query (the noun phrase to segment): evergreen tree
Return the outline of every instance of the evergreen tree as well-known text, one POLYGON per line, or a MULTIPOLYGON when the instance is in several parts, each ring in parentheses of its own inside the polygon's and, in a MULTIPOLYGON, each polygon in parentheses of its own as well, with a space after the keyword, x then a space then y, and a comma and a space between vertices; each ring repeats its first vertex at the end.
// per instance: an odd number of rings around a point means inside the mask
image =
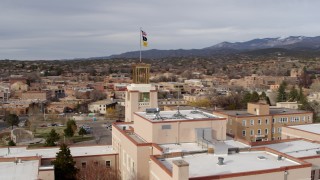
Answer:
POLYGON ((78 133, 78 134, 82 136, 87 134, 87 131, 82 127, 81 127, 78 133))
POLYGON ((250 92, 246 92, 243 97, 242 101, 243 107, 247 108, 245 107, 247 107, 247 103, 250 102, 251 98, 251 93, 250 92))
POLYGON ((287 95, 285 91, 286 87, 286 83, 284 82, 282 82, 280 86, 279 86, 277 98, 277 102, 283 102, 287 101, 287 95))
POLYGON ((68 120, 66 129, 64 129, 64 132, 67 137, 71 137, 73 136, 75 131, 77 128, 76 129, 76 124, 74 120, 68 120))
POLYGON ((293 86, 290 91, 289 94, 289 98, 287 99, 291 102, 296 101, 299 99, 299 93, 295 87, 293 86))
POLYGON ((52 129, 48 136, 47 136, 45 145, 48 146, 53 146, 57 145, 54 143, 60 139, 60 137, 58 133, 55 133, 57 132, 53 129, 52 129))
POLYGON ((56 158, 52 163, 54 165, 55 171, 55 179, 71 180, 75 180, 76 179, 76 175, 78 171, 78 170, 75 166, 76 162, 74 161, 69 149, 66 144, 61 144, 60 149, 61 150, 57 153, 56 158))
POLYGON ((266 100, 267 96, 265 92, 263 91, 260 96, 260 99, 265 100, 266 100))
POLYGON ((11 139, 8 143, 8 146, 16 146, 16 143, 12 140, 11 139))
POLYGON ((260 98, 258 93, 255 91, 251 94, 250 101, 251 102, 258 102, 260 98))
POLYGON ((15 114, 9 114, 7 118, 6 117, 7 123, 8 125, 12 127, 13 130, 13 126, 16 125, 16 127, 19 123, 19 117, 15 114))

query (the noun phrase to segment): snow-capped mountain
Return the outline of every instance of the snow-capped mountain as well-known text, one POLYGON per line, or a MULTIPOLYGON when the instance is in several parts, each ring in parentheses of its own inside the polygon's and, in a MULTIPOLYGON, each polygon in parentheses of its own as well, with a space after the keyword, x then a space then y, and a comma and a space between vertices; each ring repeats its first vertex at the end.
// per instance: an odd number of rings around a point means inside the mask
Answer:
POLYGON ((320 36, 316 37, 295 36, 291 36, 289 37, 269 38, 258 39, 254 39, 249 41, 243 42, 237 42, 233 43, 227 42, 223 42, 207 48, 208 49, 215 49, 228 48, 240 50, 249 50, 269 48, 292 48, 296 47, 311 48, 319 48, 320 46, 320 36))

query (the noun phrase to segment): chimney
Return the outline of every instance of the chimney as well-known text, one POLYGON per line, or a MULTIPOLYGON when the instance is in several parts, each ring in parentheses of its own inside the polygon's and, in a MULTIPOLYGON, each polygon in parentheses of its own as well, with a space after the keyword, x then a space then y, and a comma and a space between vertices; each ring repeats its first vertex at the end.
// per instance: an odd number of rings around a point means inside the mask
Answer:
POLYGON ((222 157, 218 157, 218 165, 223 165, 224 164, 223 160, 224 162, 224 158, 222 157))
POLYGON ((174 160, 173 162, 172 160, 172 165, 173 169, 172 170, 172 174, 173 180, 188 180, 189 178, 189 163, 185 162, 187 161, 181 160, 174 160))

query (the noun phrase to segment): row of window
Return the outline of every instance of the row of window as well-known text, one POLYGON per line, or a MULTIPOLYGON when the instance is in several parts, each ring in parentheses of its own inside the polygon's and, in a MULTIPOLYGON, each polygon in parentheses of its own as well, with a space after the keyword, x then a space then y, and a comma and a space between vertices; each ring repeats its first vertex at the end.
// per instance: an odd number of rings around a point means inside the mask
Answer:
MULTIPOLYGON (((255 129, 251 129, 250 132, 250 136, 254 136, 255 135, 254 130, 255 129)), ((257 135, 262 135, 262 130, 260 129, 257 130, 257 135)), ((264 130, 264 135, 268 135, 269 131, 267 128, 264 130)), ((244 136, 245 138, 246 134, 246 130, 242 130, 242 136, 244 136)), ((279 127, 278 129, 277 127, 277 132, 280 133, 281 133, 281 127, 279 127)), ((272 128, 272 134, 275 134, 275 128, 272 128)))
MULTIPOLYGON (((280 117, 279 119, 278 117, 278 122, 281 123, 288 123, 288 117, 280 117)), ((296 117, 291 117, 290 122, 300 122, 300 117, 298 116, 296 117)), ((242 120, 242 126, 247 126, 247 120, 242 120)), ((255 120, 250 120, 249 123, 250 121, 250 126, 253 126, 255 124, 255 120)), ((260 119, 258 119, 257 122, 258 125, 262 125, 263 121, 260 119)), ((301 121, 306 121, 306 116, 302 116, 301 119, 301 121)), ((269 124, 269 119, 266 119, 264 120, 265 124, 269 124)), ((274 124, 276 123, 276 119, 274 117, 272 120, 273 125, 274 124)), ((310 120, 311 122, 310 117, 311 116, 307 116, 309 122, 310 120)), ((229 123, 230 125, 232 124, 232 120, 231 118, 229 123)))
MULTIPOLYGON (((111 166, 111 161, 107 160, 109 161, 105 161, 105 167, 110 168, 111 166)), ((88 162, 85 161, 81 162, 81 166, 82 168, 86 168, 87 167, 87 163, 88 162)), ((97 165, 98 167, 99 163, 98 161, 94 161, 93 163, 96 167, 97 165)))

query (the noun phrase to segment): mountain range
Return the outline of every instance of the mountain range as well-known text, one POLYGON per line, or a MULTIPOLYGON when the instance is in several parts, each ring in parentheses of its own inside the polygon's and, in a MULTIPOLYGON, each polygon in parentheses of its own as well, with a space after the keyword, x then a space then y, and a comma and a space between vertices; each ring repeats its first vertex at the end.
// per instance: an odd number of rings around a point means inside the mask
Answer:
MULTIPOLYGON (((224 55, 241 53, 246 54, 260 54, 265 52, 269 53, 280 52, 289 54, 306 53, 315 53, 320 56, 320 36, 313 37, 297 36, 291 36, 285 38, 281 37, 277 38, 271 38, 255 39, 243 42, 224 42, 208 47, 200 49, 194 49, 160 50, 154 49, 143 51, 143 58, 155 59, 159 58, 174 57, 188 57, 192 56, 197 57, 208 57, 218 55, 224 55)), ((133 51, 116 55, 112 55, 106 58, 138 58, 140 54, 139 51, 133 51)))

